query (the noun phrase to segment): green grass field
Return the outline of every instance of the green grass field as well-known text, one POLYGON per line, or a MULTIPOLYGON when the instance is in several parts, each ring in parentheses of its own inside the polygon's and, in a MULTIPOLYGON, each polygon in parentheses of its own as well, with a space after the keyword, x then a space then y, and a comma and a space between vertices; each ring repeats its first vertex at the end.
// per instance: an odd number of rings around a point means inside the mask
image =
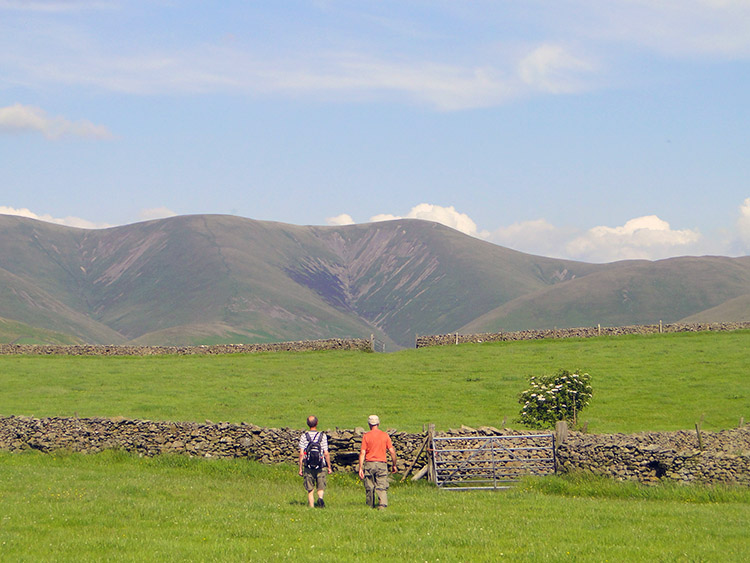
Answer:
POLYGON ((424 424, 432 422, 440 429, 470 425, 514 426, 518 411, 517 395, 526 387, 527 376, 555 372, 561 368, 590 372, 595 396, 580 418, 591 432, 619 432, 690 429, 702 418, 706 431, 735 427, 742 416, 750 421, 750 331, 727 333, 700 333, 476 344, 400 351, 389 355, 353 352, 275 353, 244 355, 129 358, 3 356, 0 361, 3 391, 0 395, 0 414, 106 416, 175 420, 248 422, 264 426, 303 428, 306 415, 314 411, 319 417, 323 428, 365 426, 367 414, 379 413, 385 427, 420 432, 424 424))
POLYGON ((92 456, 30 453, 26 454, 0 453, 0 561, 376 561, 740 561, 747 556, 747 524, 750 519, 750 489, 669 486, 649 487, 592 479, 547 478, 527 481, 515 490, 492 492, 441 492, 423 483, 392 484, 388 511, 380 512, 365 507, 363 490, 350 473, 330 476, 326 509, 310 509, 294 466, 265 466, 242 460, 209 460, 180 457, 142 458, 111 452, 92 456))
MULTIPOLYGON (((424 483, 393 483, 386 513, 365 508, 362 488, 352 474, 335 474, 330 477, 326 510, 308 509, 304 490, 293 466, 264 466, 244 460, 211 460, 182 457, 139 458, 119 451, 93 455, 0 452, 0 561, 274 561, 292 559, 303 561, 505 561, 747 561, 750 488, 662 485, 650 487, 578 476, 529 479, 513 490, 493 492, 442 492, 424 483)), ((386 355, 354 352, 285 353, 214 357, 92 358, 0 356, 0 414, 106 416, 180 420, 246 421, 261 425, 301 427, 308 412, 318 413, 323 428, 364 426, 368 413, 377 412, 389 428, 420 431, 424 423, 435 422, 439 429, 467 425, 512 425, 520 406, 515 402, 529 375, 553 372, 562 367, 591 372, 595 398, 582 416, 594 432, 689 429, 702 417, 705 430, 733 427, 750 413, 750 331, 487 344, 411 350, 386 355)))

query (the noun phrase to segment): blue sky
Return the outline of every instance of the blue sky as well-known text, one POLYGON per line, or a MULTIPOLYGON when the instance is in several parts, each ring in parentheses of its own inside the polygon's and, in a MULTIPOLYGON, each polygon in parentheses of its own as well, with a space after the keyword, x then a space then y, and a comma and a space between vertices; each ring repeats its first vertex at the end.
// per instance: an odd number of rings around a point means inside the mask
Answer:
POLYGON ((527 252, 594 262, 704 254, 743 255, 750 253, 750 0, 298 1, 258 1, 0 0, 0 213, 19 214, 73 226, 99 228, 172 215, 218 213, 304 225, 358 223, 400 217, 415 217, 438 221, 485 240, 527 252))

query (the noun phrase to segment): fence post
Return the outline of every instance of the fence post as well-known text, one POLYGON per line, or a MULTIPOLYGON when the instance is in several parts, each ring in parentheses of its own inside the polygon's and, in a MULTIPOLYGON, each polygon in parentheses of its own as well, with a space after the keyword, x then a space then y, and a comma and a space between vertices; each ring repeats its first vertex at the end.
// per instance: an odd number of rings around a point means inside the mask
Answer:
POLYGON ((555 443, 556 447, 563 443, 566 439, 569 431, 568 426, 566 421, 561 420, 556 422, 555 429, 555 443))
POLYGON ((428 427, 428 472, 428 481, 435 483, 437 482, 436 475, 436 469, 434 463, 434 444, 433 440, 435 431, 435 423, 430 423, 428 427))

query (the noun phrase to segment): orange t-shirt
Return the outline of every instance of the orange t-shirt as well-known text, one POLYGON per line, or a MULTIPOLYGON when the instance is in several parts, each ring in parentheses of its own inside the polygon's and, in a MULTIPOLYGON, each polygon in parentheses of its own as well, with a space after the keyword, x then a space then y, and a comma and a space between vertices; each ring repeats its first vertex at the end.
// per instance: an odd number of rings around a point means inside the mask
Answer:
POLYGON ((365 452, 365 461, 372 462, 387 462, 386 454, 387 450, 393 446, 389 435, 385 432, 378 429, 373 429, 363 435, 362 442, 362 448, 365 452))

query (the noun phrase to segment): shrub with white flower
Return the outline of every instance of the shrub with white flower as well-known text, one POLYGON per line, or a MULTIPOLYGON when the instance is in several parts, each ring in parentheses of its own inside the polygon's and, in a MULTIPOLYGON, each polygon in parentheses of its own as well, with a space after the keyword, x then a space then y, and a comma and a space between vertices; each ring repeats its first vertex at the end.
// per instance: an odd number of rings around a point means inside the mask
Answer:
POLYGON ((530 376, 529 381, 529 388, 521 393, 518 401, 522 405, 519 422, 533 428, 546 428, 553 427, 557 421, 564 420, 574 425, 581 410, 589 404, 593 390, 590 384, 590 375, 586 373, 572 373, 567 370, 560 370, 556 375, 530 376))

